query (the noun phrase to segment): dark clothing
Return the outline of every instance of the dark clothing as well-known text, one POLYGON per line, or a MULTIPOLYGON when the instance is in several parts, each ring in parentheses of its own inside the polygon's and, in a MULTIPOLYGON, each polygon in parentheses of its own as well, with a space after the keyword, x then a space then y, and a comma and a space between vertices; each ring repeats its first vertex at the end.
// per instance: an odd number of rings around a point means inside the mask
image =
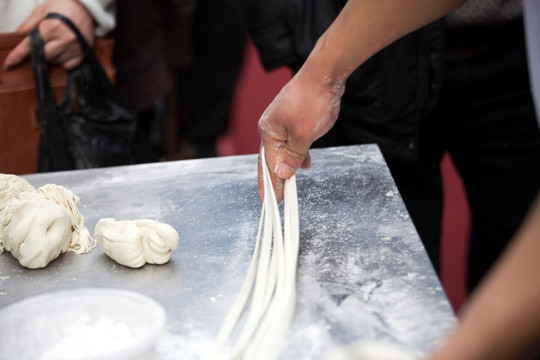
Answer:
POLYGON ((187 64, 191 61, 191 30, 193 13, 195 8, 195 0, 141 0, 137 1, 117 0, 117 24, 115 32, 115 39, 114 62, 117 70, 116 79, 117 88, 127 107, 136 112, 146 111, 152 107, 156 101, 165 97, 173 89, 174 73, 178 68, 187 64))
MULTIPOLYGON (((436 270, 439 271, 439 259, 443 193, 440 170, 440 161, 445 151, 450 153, 464 181, 472 215, 468 277, 469 290, 475 286, 505 247, 524 217, 540 186, 540 133, 537 126, 529 86, 522 23, 517 21, 492 29, 483 28, 446 32, 440 20, 397 41, 373 56, 348 79, 336 125, 327 135, 315 142, 314 146, 332 146, 375 142, 380 146, 409 212, 436 270)), ((263 30, 251 23, 256 47, 265 52, 277 51, 288 47, 264 42, 263 30)), ((275 67, 279 60, 295 58, 289 54, 281 56, 260 55, 267 68, 275 67)), ((281 37, 293 38, 297 35, 274 31, 276 27, 265 23, 268 34, 281 35, 275 40, 285 44, 281 37)), ((328 11, 304 20, 321 23, 321 17, 333 15, 328 11)), ((295 60, 287 65, 295 66, 300 56, 297 50, 295 60)), ((306 7, 312 7, 313 2, 298 0, 306 7)), ((294 34, 295 28, 289 25, 288 31, 294 34)), ((305 43, 318 37, 312 36, 305 43)))
POLYGON ((346 85, 346 90, 342 98, 340 112, 337 124, 328 135, 315 142, 314 147, 331 146, 345 142, 350 144, 377 143, 386 157, 410 164, 416 163, 420 154, 419 150, 420 134, 419 130, 421 121, 431 112, 438 99, 440 91, 442 74, 442 22, 436 22, 408 35, 379 52, 369 59, 348 78, 346 85))
POLYGON ((212 157, 217 156, 216 143, 219 137, 226 133, 229 126, 233 96, 243 59, 245 45, 247 37, 240 5, 238 0, 198 0, 194 18, 193 35, 193 61, 179 72, 178 77, 180 85, 179 98, 182 114, 179 129, 181 141, 191 145, 194 149, 193 157, 212 157))
MULTIPOLYGON (((346 91, 342 99, 341 108, 338 123, 327 135, 315 143, 315 147, 331 146, 342 143, 341 137, 346 135, 348 144, 377 143, 385 155, 410 163, 416 162, 418 156, 419 126, 421 118, 427 114, 436 102, 440 89, 443 46, 442 21, 438 21, 410 34, 395 42, 372 57, 350 76, 346 85, 346 91)), ((256 47, 265 69, 271 70, 281 66, 294 67, 304 62, 311 51, 316 41, 336 17, 346 1, 275 1, 269 2, 245 0, 244 7, 248 31, 256 47)))
POLYGON ((192 26, 195 0, 141 0, 137 1, 117 0, 114 60, 116 71, 116 85, 125 106, 137 113, 140 137, 139 142, 149 144, 141 149, 139 156, 142 162, 153 162, 158 160, 163 151, 165 132, 170 136, 178 130, 173 126, 177 121, 177 104, 170 104, 165 100, 174 95, 178 87, 176 81, 177 71, 192 60, 192 26))
POLYGON ((519 226, 539 190, 540 180, 540 136, 530 90, 522 22, 506 26, 506 33, 498 37, 498 45, 479 55, 467 59, 446 61, 445 80, 440 104, 431 119, 440 123, 442 134, 437 136, 443 139, 463 179, 472 214, 472 225, 469 248, 468 275, 469 290, 474 287, 502 251, 519 226))
POLYGON ((468 286, 471 291, 478 283, 515 233, 539 189, 540 177, 540 136, 534 113, 529 87, 524 45, 520 27, 518 23, 505 37, 500 37, 498 46, 480 55, 460 60, 446 60, 441 98, 434 112, 422 121, 420 147, 423 156, 419 162, 411 166, 395 160, 387 158, 389 166, 434 265, 438 266, 439 240, 442 212, 442 188, 439 164, 445 151, 449 152, 463 180, 471 212, 472 221, 469 242, 468 273, 468 286))
POLYGON ((328 28, 344 6, 347 1, 339 0, 318 1, 314 0, 281 0, 267 1, 241 0, 245 16, 246 26, 250 36, 256 46, 263 65, 269 71, 285 65, 294 67, 295 65, 302 64, 309 54, 319 36, 328 28))

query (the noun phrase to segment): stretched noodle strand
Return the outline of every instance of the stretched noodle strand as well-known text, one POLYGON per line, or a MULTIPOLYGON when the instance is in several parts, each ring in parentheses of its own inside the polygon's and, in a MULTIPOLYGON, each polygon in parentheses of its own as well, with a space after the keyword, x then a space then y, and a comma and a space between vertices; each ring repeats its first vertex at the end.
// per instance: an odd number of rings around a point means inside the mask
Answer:
POLYGON ((242 329, 233 346, 232 359, 250 359, 273 360, 277 358, 285 340, 285 336, 294 316, 296 296, 296 276, 299 241, 298 205, 295 175, 286 180, 284 187, 284 226, 282 230, 279 210, 265 159, 264 147, 261 151, 264 189, 265 193, 255 248, 246 278, 214 341, 213 346, 207 358, 209 360, 219 359, 226 345, 246 308, 250 295, 251 300, 242 329))

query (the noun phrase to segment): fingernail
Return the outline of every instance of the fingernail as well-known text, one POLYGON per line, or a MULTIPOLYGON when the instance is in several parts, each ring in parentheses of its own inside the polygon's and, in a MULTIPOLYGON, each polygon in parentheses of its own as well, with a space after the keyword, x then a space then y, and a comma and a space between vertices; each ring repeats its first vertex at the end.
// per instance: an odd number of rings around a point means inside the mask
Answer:
POLYGON ((277 176, 282 179, 287 179, 293 175, 294 173, 294 169, 288 165, 284 163, 277 163, 274 171, 277 176))

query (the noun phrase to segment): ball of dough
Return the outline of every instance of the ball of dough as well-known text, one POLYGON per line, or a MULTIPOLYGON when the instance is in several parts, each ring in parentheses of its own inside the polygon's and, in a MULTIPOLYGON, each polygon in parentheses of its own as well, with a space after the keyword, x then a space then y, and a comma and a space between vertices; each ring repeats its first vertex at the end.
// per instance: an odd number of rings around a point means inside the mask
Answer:
POLYGON ((169 261, 171 256, 172 250, 176 249, 179 243, 179 236, 175 229, 170 225, 147 219, 117 221, 112 218, 105 218, 99 220, 95 228, 94 235, 97 242, 106 254, 118 263, 128 267, 137 268, 142 266, 147 263, 154 264, 163 264, 169 261))

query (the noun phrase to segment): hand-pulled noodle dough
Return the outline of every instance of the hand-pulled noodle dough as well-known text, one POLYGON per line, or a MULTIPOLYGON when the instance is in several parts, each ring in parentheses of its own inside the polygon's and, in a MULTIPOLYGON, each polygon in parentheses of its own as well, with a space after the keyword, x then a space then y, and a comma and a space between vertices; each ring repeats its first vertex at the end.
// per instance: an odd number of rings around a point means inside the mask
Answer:
POLYGON ((5 174, 0 174, 0 215, 9 200, 15 197, 19 194, 23 192, 33 191, 35 190, 33 186, 27 182, 27 180, 21 177, 15 175, 5 174))
POLYGON ((1 220, 3 211, 6 206, 11 199, 17 197, 20 193, 28 191, 35 191, 34 187, 28 183, 26 179, 15 175, 7 174, 0 174, 0 253, 4 252, 4 246, 2 236, 2 222, 1 220))
POLYGON ((37 193, 42 194, 45 198, 53 200, 59 205, 68 210, 71 220, 71 232, 70 245, 67 251, 72 251, 78 254, 86 253, 90 252, 95 245, 95 241, 92 239, 88 230, 84 224, 84 218, 77 208, 80 201, 79 197, 69 190, 64 187, 52 184, 47 184, 35 190, 37 193))
POLYGON ((4 227, 3 236, 6 250, 19 260, 20 264, 29 268, 42 268, 62 253, 66 252, 69 246, 71 223, 69 213, 51 200, 43 199, 25 200, 17 201, 11 212, 4 216, 4 227))
POLYGON ((23 266, 31 268, 39 268, 44 267, 51 261, 63 253, 73 251, 78 254, 90 252, 95 244, 84 224, 84 219, 77 207, 80 199, 66 188, 56 185, 48 184, 36 190, 24 179, 17 176, 0 174, 0 253, 5 249, 10 252, 23 266))
POLYGON ((260 154, 263 173, 264 199, 256 242, 250 266, 243 284, 216 337, 208 355, 205 359, 212 360, 221 358, 222 352, 247 305, 248 299, 251 299, 249 310, 241 331, 235 341, 231 359, 246 359, 273 360, 278 358, 288 329, 294 316, 296 297, 296 276, 299 245, 299 223, 298 204, 295 174, 284 181, 284 226, 282 230, 279 210, 265 158, 264 146, 260 154))
POLYGON ((95 228, 94 235, 99 245, 107 255, 117 262, 128 267, 137 268, 142 266, 147 263, 154 264, 164 264, 170 260, 172 250, 176 249, 179 243, 179 236, 175 229, 170 225, 147 219, 117 221, 111 218, 99 219, 95 228))

